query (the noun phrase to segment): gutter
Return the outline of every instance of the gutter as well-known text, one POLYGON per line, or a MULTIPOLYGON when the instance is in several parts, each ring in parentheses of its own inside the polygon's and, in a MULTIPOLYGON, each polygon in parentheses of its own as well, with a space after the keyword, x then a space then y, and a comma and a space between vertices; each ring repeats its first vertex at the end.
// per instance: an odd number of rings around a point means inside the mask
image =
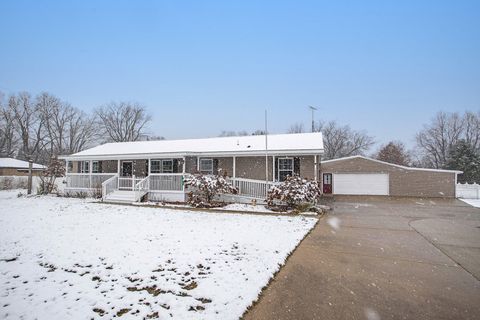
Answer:
MULTIPOLYGON (((225 157, 236 156, 240 157, 245 156, 264 156, 265 154, 263 150, 257 150, 253 151, 230 151, 226 152, 222 151, 214 152, 186 152, 164 153, 157 153, 111 154, 85 155, 63 155, 58 157, 58 159, 74 161, 89 160, 117 160, 132 159, 165 158, 186 157, 190 156, 197 157, 195 156, 206 157, 225 157)), ((301 156, 312 155, 320 155, 324 153, 323 149, 298 149, 294 150, 269 150, 269 155, 301 156)))

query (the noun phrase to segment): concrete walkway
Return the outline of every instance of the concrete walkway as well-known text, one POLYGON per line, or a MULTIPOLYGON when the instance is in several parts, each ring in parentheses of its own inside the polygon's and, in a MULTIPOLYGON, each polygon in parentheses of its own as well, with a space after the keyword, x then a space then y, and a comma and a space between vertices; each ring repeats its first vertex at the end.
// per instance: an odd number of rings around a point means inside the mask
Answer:
POLYGON ((243 318, 247 319, 417 319, 480 319, 480 210, 456 200, 387 199, 373 198, 344 198, 335 202, 334 211, 318 223, 316 227, 297 249, 254 306, 243 318), (339 228, 335 229, 328 223, 339 219, 339 228))

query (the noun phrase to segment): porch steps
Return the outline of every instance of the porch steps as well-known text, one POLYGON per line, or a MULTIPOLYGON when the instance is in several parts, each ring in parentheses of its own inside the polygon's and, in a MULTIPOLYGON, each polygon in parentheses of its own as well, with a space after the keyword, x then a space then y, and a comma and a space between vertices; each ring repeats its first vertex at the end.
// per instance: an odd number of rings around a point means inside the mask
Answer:
POLYGON ((120 203, 128 203, 135 202, 135 193, 134 191, 116 190, 106 196, 104 200, 105 202, 120 203))

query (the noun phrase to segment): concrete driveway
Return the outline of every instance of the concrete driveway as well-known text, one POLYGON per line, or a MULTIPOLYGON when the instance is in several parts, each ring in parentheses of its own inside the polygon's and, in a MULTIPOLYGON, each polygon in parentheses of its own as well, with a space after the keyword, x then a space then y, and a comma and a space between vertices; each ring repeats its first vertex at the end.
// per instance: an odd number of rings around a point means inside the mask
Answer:
POLYGON ((480 210, 457 200, 415 199, 398 199, 347 197, 335 200, 334 211, 320 221, 312 232, 307 236, 261 296, 259 300, 243 318, 248 319, 480 319, 480 210))

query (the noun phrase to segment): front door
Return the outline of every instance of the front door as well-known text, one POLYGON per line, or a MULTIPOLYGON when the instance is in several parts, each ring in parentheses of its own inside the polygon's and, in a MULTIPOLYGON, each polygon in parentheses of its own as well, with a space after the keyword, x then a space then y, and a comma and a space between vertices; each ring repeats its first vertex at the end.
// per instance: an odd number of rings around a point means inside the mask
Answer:
POLYGON ((123 162, 122 163, 122 176, 125 177, 131 177, 132 175, 133 169, 133 165, 131 161, 125 161, 123 162))
POLYGON ((332 194, 332 174, 330 173, 324 173, 323 176, 323 193, 326 194, 332 194))

